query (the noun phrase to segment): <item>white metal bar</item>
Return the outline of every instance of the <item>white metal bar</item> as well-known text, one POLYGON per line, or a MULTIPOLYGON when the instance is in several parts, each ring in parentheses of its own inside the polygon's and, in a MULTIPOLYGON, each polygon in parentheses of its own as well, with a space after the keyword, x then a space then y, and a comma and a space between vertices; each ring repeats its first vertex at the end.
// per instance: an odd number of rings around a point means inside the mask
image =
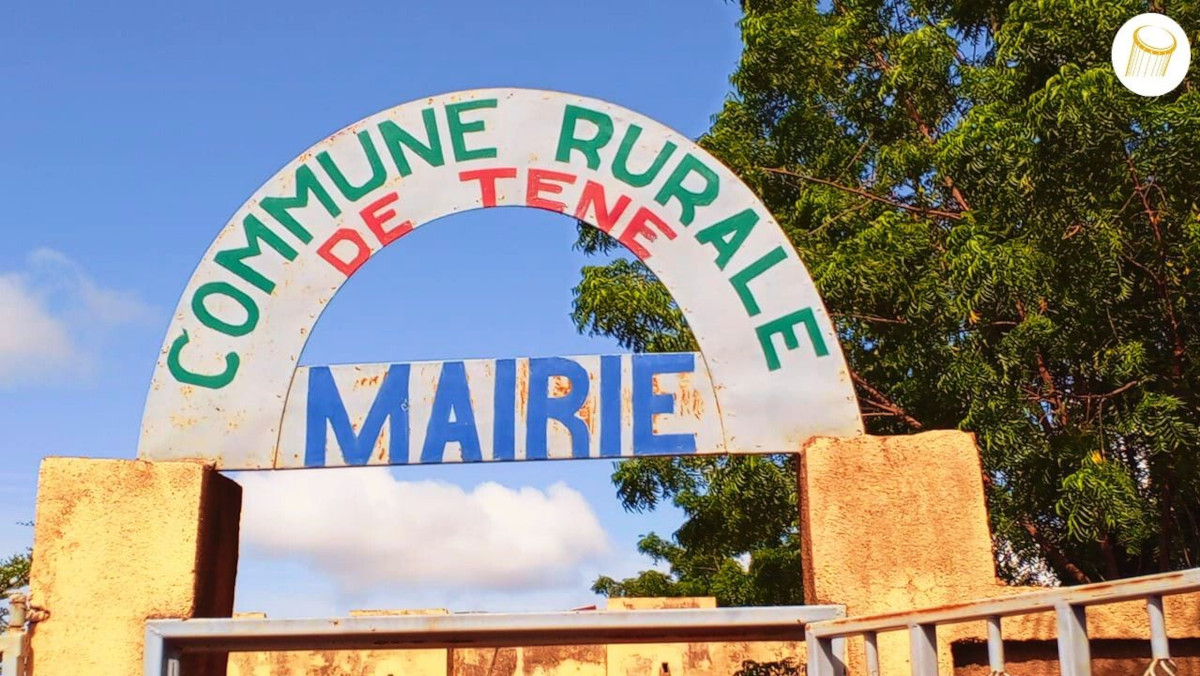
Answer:
POLYGON ((938 676, 936 625, 913 625, 909 628, 911 663, 911 673, 915 676, 938 676))
POLYGON ((844 676, 845 668, 843 659, 844 653, 844 640, 839 638, 818 638, 810 635, 806 637, 807 647, 806 671, 808 676, 844 676))
POLYGON ((1151 642, 1152 656, 1154 660, 1170 660, 1169 644, 1164 613, 1162 596, 1155 595, 1147 598, 1147 610, 1151 635, 1151 642))
POLYGON ((1176 594, 1200 590, 1200 568, 1157 575, 1008 596, 926 609, 856 618, 850 618, 814 623, 808 630, 821 637, 859 635, 871 631, 877 632, 902 630, 913 625, 940 624, 984 620, 992 616, 1007 616, 1052 611, 1062 604, 1081 607, 1091 605, 1141 599, 1153 595, 1176 594))
POLYGON ((874 632, 869 632, 864 635, 865 643, 865 650, 868 676, 880 676, 880 671, 878 644, 878 635, 874 632))
POLYGON ((8 632, 0 636, 0 674, 6 676, 10 674, 21 675, 22 650, 24 639, 24 634, 10 628, 8 632))
POLYGON ((1058 605, 1055 610, 1057 619, 1058 639, 1058 654, 1062 676, 1091 676, 1090 656, 1090 647, 1086 624, 1086 606, 1075 606, 1064 603, 1058 605))
POLYGON ((349 649, 423 647, 487 647, 606 643, 775 640, 796 640, 804 634, 804 624, 839 617, 844 612, 841 606, 787 606, 773 607, 635 611, 614 613, 591 611, 560 613, 471 614, 428 616, 355 617, 336 619, 230 619, 148 620, 146 631, 160 634, 168 651, 173 648, 191 652, 288 650, 293 649, 349 649))
POLYGON ((1001 620, 1000 616, 992 616, 987 619, 987 633, 989 664, 990 669, 993 674, 998 674, 1005 673, 1005 660, 1001 620))
POLYGON ((143 668, 144 676, 168 676, 168 669, 163 636, 159 630, 148 623, 145 634, 143 668))

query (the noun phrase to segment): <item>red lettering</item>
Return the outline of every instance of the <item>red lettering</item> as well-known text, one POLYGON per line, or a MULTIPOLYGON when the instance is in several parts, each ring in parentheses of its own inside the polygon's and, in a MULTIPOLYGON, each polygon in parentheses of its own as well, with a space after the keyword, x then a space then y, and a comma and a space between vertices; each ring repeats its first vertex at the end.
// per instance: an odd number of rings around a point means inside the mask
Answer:
POLYGON ((320 256, 336 269, 348 277, 352 275, 370 256, 370 248, 358 232, 348 228, 342 228, 337 231, 319 247, 318 252, 320 256), (356 249, 353 258, 348 261, 340 257, 335 249, 339 243, 347 242, 356 249))
POLYGON ((561 194, 564 186, 557 183, 552 183, 547 181, 555 181, 567 184, 573 184, 577 177, 571 174, 542 169, 532 168, 528 170, 526 197, 526 205, 533 207, 560 212, 566 211, 566 204, 558 201, 542 198, 541 193, 561 194))
POLYGON ((516 168, 492 168, 460 172, 459 177, 462 182, 478 180, 480 184, 482 203, 484 207, 497 207, 497 199, 496 180, 503 178, 515 178, 517 174, 516 168))
POLYGON ((589 180, 585 184, 574 216, 579 220, 591 223, 606 233, 610 232, 631 202, 628 196, 620 195, 612 209, 608 208, 606 201, 604 189, 602 185, 589 180), (589 208, 595 212, 595 220, 587 219, 589 208))
POLYGON ((412 222, 407 220, 394 226, 390 229, 384 229, 387 222, 396 217, 396 212, 392 209, 381 210, 398 200, 398 193, 390 193, 373 202, 359 212, 363 221, 383 246, 387 245, 412 231, 413 227, 412 222))
POLYGON ((636 239, 639 235, 644 236, 646 242, 654 242, 657 238, 656 230, 666 236, 667 240, 673 240, 677 234, 662 220, 643 206, 634 214, 626 228, 622 232, 618 239, 623 244, 642 260, 648 259, 651 255, 647 249, 636 239), (653 225, 653 229, 648 226, 653 225))

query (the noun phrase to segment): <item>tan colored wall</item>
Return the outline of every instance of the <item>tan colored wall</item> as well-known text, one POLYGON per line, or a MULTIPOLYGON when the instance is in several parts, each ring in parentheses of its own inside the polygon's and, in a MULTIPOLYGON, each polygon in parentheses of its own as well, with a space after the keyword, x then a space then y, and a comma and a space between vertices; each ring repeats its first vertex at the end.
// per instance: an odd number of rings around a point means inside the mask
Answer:
MULTIPOLYGON (((127 676, 141 672, 146 619, 228 616, 232 609, 241 495, 241 488, 206 465, 191 462, 151 463, 138 461, 48 458, 41 465, 35 523, 30 602, 48 612, 48 617, 34 625, 30 643, 32 672, 37 676, 127 676)), ((219 659, 186 664, 192 674, 219 674, 219 659)))
MULTIPOLYGON (((806 655, 804 642, 791 643, 767 642, 634 644, 609 645, 607 649, 607 676, 644 676, 665 674, 734 674, 746 659, 761 662, 781 661, 789 656, 801 664, 806 655)), ((608 599, 607 611, 638 610, 674 608, 716 608, 715 597, 671 599, 608 599)))
MULTIPOLYGON (((670 674, 734 674, 745 660, 780 661, 789 657, 802 664, 804 653, 804 643, 735 642, 719 643, 585 645, 439 650, 383 651, 316 651, 234 654, 229 658, 229 676, 281 676, 295 674, 310 674, 314 676, 455 676, 660 676, 665 663, 670 674)), ((714 608, 716 604, 714 598, 640 598, 610 600, 605 612, 674 608, 714 608)), ((424 613, 444 611, 354 611, 351 615, 424 613)))
POLYGON ((979 458, 972 435, 945 430, 909 436, 814 440, 802 451, 800 475, 802 542, 806 600, 811 603, 844 603, 849 614, 864 614, 946 603, 994 591, 996 584, 991 539, 984 499, 979 458))
POLYGON ((606 646, 598 645, 583 646, 547 646, 512 648, 478 649, 454 649, 451 656, 452 664, 450 673, 456 676, 607 676, 606 646))
MULTIPOLYGON (((203 464, 98 460, 48 459, 43 463, 39 489, 30 603, 50 612, 32 631, 33 676, 134 674, 140 671, 145 619, 163 617, 227 616, 231 611, 241 489, 203 464)), ((935 432, 903 437, 813 440, 801 453, 800 482, 805 589, 809 602, 843 604, 853 616, 964 602, 1026 591, 1002 586, 995 579, 978 455, 972 436, 956 432, 935 432)), ((732 674, 746 661, 804 660, 804 643, 734 643, 716 644, 604 645, 492 649, 341 652, 312 651, 231 656, 228 672, 232 676, 315 674, 321 676, 531 676, 557 674, 581 676, 661 676, 665 668, 671 674, 732 674)), ((1135 603, 1093 608, 1089 613, 1090 632, 1119 658, 1125 638, 1144 642, 1148 634, 1143 606, 1135 603)), ((1032 670, 1048 670, 1045 648, 1056 633, 1053 615, 1045 614, 1004 620, 1005 637, 1021 644, 1032 670)), ((968 674, 984 631, 982 622, 939 630, 939 652, 943 673, 952 673, 954 649, 968 674)), ((1168 630, 1174 638, 1200 639, 1200 595, 1167 598, 1168 630)), ((880 636, 884 674, 908 674, 908 642, 904 632, 880 636)), ((606 612, 649 608, 714 607, 713 599, 612 599, 606 612)), ((189 675, 221 674, 223 657, 185 666, 189 675)), ((851 673, 861 673, 862 643, 849 644, 851 673)))
MULTIPOLYGON (((236 653, 229 655, 227 676, 280 676, 298 674, 317 676, 443 676, 447 673, 448 651, 443 649, 425 650, 327 651, 320 650, 261 653, 236 653)), ((350 616, 440 615, 449 614, 445 609, 417 609, 413 610, 372 610, 352 611, 350 616)), ((266 617, 260 613, 238 613, 238 617, 266 617)))
MULTIPOLYGON (((806 598, 811 603, 845 604, 848 615, 867 615, 917 609, 1003 596, 1033 590, 1005 586, 996 579, 979 456, 972 434, 952 431, 941 431, 905 436, 814 440, 802 452, 800 472, 802 543, 806 598)), ((1149 630, 1144 603, 1126 603, 1091 608, 1088 612, 1089 634, 1096 639, 1147 641, 1149 630)), ((1165 598, 1168 632, 1173 637, 1200 637, 1200 595, 1192 594, 1165 598)), ((1057 626, 1052 613, 1007 618, 1002 624, 1006 639, 1015 641, 1054 641, 1057 626)), ((944 674, 953 669, 952 643, 985 640, 987 631, 981 622, 939 628, 939 662, 944 674)), ((882 674, 909 674, 909 642, 904 631, 879 636, 882 674)), ((862 640, 852 640, 846 645, 851 672, 862 672, 864 660, 862 640)))
MULTIPOLYGON (((1000 594, 995 575, 979 457, 972 435, 949 430, 906 436, 814 440, 802 451, 800 469, 801 521, 805 595, 807 602, 845 604, 848 615, 865 615, 940 605, 1000 594)), ((905 634, 883 634, 879 638, 883 674, 908 674, 908 642, 905 634)), ((862 640, 847 641, 850 668, 861 671, 864 661, 862 640)))

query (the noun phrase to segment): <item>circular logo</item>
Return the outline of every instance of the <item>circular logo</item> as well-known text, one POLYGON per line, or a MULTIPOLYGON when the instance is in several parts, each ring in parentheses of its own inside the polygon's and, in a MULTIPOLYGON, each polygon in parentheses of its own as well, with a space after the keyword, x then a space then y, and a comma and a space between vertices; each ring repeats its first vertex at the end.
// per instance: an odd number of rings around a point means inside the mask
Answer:
POLYGON ((1137 16, 1126 22, 1117 33, 1112 46, 1112 63, 1117 76, 1123 85, 1135 93, 1144 96, 1158 96, 1170 92, 1180 84, 1185 76, 1190 63, 1190 44, 1184 31, 1175 21, 1164 15, 1156 13, 1146 13, 1137 16))

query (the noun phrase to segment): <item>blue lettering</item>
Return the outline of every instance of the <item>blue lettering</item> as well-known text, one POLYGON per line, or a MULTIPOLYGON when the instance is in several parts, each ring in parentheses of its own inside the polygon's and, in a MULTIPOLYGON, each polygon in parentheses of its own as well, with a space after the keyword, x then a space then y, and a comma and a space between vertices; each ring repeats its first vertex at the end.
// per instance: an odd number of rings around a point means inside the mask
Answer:
POLYGON ((470 397, 464 363, 459 360, 443 364, 432 408, 432 413, 421 454, 421 463, 442 463, 446 444, 452 442, 460 443, 463 462, 482 462, 479 439, 470 397))
POLYGON ((590 385, 588 373, 582 365, 565 358, 533 358, 529 360, 530 378, 526 438, 526 459, 547 459, 548 422, 552 419, 559 421, 567 428, 571 436, 572 458, 589 458, 589 431, 587 425, 577 414, 587 398, 590 385), (569 391, 558 397, 551 397, 548 392, 551 379, 556 376, 565 377, 569 383, 569 391))
POLYGON ((600 456, 605 457, 618 457, 621 453, 621 420, 622 416, 621 393, 622 360, 620 356, 609 355, 601 357, 600 392, 600 456))
POLYGON ((493 437, 493 460, 515 460, 515 401, 516 379, 516 362, 510 358, 495 361, 495 399, 493 437))
POLYGON ((332 429, 346 465, 366 465, 382 431, 383 422, 390 419, 389 460, 391 464, 407 463, 409 432, 407 404, 409 376, 409 365, 390 365, 360 431, 355 433, 339 391, 328 367, 313 367, 309 371, 305 452, 305 467, 325 467, 328 427, 332 429))
POLYGON ((654 434, 654 416, 662 414, 669 414, 674 411, 675 399, 673 394, 655 394, 654 389, 654 376, 663 373, 689 373, 694 371, 695 363, 694 354, 688 353, 672 354, 638 354, 633 356, 632 408, 633 412, 633 451, 635 455, 656 455, 680 453, 694 453, 696 449, 695 434, 654 434))

